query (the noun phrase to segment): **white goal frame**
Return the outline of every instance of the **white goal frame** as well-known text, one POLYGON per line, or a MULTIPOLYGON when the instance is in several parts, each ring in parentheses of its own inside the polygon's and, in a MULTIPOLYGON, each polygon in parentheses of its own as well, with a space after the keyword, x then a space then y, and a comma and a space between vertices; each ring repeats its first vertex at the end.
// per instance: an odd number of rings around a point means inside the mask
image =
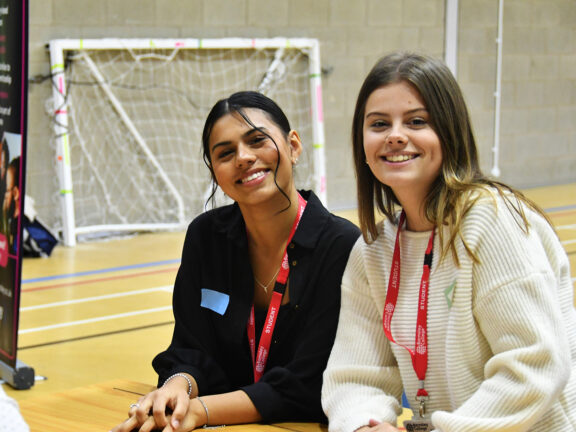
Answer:
POLYGON ((72 170, 71 165, 69 135, 69 117, 66 91, 65 58, 68 51, 129 49, 134 50, 155 48, 176 50, 245 49, 269 49, 282 50, 296 48, 306 53, 309 59, 309 75, 312 139, 313 189, 325 205, 327 200, 325 163, 325 140, 323 118, 321 72, 319 43, 317 39, 299 38, 268 38, 170 39, 133 39, 105 38, 103 39, 56 39, 49 42, 49 49, 52 74, 52 113, 54 118, 53 127, 56 138, 56 158, 62 219, 62 243, 67 246, 75 246, 78 234, 104 232, 174 230, 184 228, 190 221, 185 219, 182 197, 147 146, 145 141, 134 126, 95 65, 91 64, 88 55, 84 59, 90 68, 94 78, 144 154, 151 165, 155 167, 167 190, 172 194, 177 205, 178 222, 174 223, 126 224, 76 227, 75 216, 72 170))

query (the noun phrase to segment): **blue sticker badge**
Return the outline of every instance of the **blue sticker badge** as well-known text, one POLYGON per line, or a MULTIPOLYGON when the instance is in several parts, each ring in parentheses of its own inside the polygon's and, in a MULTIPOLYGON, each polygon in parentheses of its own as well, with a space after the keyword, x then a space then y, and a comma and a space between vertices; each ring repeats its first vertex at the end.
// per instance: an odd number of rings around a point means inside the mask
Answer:
POLYGON ((201 306, 205 308, 209 309, 223 316, 227 309, 229 302, 229 296, 226 294, 220 292, 205 288, 201 289, 201 306))

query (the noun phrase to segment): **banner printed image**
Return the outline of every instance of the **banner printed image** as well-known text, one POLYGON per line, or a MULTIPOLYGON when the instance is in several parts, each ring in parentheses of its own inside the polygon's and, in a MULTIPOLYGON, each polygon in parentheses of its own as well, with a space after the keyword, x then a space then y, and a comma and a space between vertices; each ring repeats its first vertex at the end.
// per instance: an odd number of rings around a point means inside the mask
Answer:
POLYGON ((21 159, 20 155, 21 147, 21 137, 17 134, 5 132, 0 143, 0 199, 2 203, 0 214, 0 354, 9 358, 15 358, 15 337, 14 330, 18 328, 14 311, 17 306, 17 300, 15 273, 18 258, 18 247, 21 203, 20 184, 21 159))

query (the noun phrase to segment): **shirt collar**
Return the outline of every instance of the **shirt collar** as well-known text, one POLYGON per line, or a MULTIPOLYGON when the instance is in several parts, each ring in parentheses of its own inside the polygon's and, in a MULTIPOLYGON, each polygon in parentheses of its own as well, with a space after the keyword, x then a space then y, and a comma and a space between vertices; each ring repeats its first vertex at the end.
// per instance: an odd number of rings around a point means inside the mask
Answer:
POLYGON ((307 200, 307 205, 301 219, 300 224, 293 238, 293 243, 305 248, 314 249, 323 231, 323 227, 330 216, 330 214, 313 191, 300 191, 303 198, 307 200))

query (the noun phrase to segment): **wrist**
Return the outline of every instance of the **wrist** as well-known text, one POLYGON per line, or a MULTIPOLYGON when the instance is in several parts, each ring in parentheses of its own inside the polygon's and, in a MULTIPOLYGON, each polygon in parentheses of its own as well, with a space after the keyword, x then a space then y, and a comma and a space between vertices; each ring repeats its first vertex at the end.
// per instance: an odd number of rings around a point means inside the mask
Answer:
POLYGON ((165 387, 168 383, 177 381, 182 383, 185 387, 189 398, 190 398, 192 393, 193 387, 191 379, 186 375, 182 373, 176 373, 167 378, 164 382, 162 386, 163 387, 165 387))
POLYGON ((204 400, 199 397, 190 400, 191 407, 195 420, 196 418, 195 425, 196 428, 209 426, 209 411, 207 406, 204 400))

